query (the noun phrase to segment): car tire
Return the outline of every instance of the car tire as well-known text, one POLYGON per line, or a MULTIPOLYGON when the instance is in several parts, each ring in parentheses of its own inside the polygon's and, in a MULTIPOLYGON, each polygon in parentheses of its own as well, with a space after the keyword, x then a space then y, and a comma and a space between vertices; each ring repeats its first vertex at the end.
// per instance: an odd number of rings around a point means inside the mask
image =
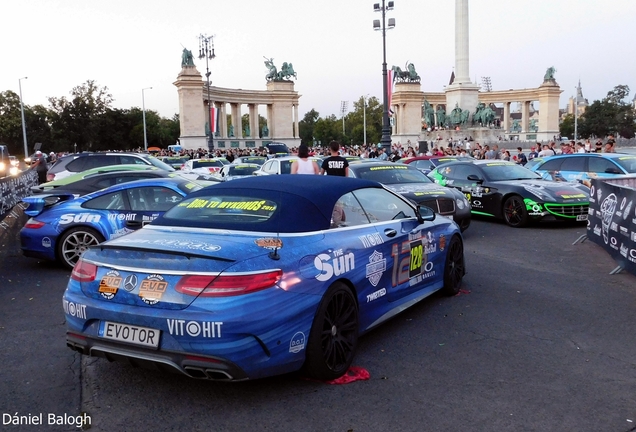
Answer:
POLYGON ((335 282, 327 291, 322 300, 315 316, 309 336, 304 371, 309 377, 319 380, 333 380, 345 374, 351 365, 357 349, 358 339, 358 309, 356 300, 348 286, 341 282, 335 282))
POLYGON ((60 238, 57 249, 58 260, 67 268, 72 269, 79 259, 81 255, 88 247, 96 245, 104 241, 104 237, 95 230, 87 227, 75 227, 65 232, 60 238))
POLYGON ((512 195, 505 200, 502 211, 505 222, 512 227, 518 228, 526 226, 528 223, 529 216, 522 197, 518 195, 512 195))
POLYGON ((468 217, 464 219, 458 224, 461 232, 463 233, 470 225, 471 221, 471 219, 472 218, 468 217))
POLYGON ((448 296, 453 296, 459 293, 463 277, 465 273, 465 267, 463 243, 459 237, 456 235, 452 237, 447 249, 444 271, 444 284, 441 293, 448 296))

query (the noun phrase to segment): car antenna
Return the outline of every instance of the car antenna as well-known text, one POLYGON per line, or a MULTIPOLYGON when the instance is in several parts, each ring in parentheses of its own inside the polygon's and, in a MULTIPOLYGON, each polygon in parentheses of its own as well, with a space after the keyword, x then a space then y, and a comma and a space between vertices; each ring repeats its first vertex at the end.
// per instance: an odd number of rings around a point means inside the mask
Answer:
POLYGON ((280 229, 278 229, 276 235, 276 242, 275 240, 274 250, 269 252, 268 255, 272 260, 280 260, 280 254, 279 256, 278 251, 279 245, 281 245, 282 244, 280 238, 280 229))

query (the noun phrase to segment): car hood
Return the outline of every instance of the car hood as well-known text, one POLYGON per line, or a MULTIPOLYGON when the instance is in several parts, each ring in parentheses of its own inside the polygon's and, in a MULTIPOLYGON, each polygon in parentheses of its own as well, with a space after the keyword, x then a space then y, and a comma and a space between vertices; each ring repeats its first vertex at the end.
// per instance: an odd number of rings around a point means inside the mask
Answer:
POLYGON ((81 282, 81 288, 86 296, 98 299, 107 298, 110 302, 163 309, 183 309, 189 306, 196 297, 178 292, 175 288, 185 276, 192 275, 216 276, 229 273, 243 274, 282 268, 284 263, 294 259, 299 247, 322 240, 324 236, 321 232, 314 235, 283 237, 267 235, 260 236, 254 233, 244 234, 217 230, 189 229, 154 226, 147 226, 135 232, 101 244, 86 251, 82 257, 84 261, 97 265, 98 269, 94 282, 81 282), (276 249, 278 259, 269 256, 276 249))
POLYGON ((538 191, 542 194, 546 195, 556 201, 563 202, 589 202, 589 190, 583 185, 573 182, 556 182, 547 180, 533 179, 526 180, 510 180, 490 183, 496 188, 501 189, 503 185, 520 187, 532 193, 538 191))

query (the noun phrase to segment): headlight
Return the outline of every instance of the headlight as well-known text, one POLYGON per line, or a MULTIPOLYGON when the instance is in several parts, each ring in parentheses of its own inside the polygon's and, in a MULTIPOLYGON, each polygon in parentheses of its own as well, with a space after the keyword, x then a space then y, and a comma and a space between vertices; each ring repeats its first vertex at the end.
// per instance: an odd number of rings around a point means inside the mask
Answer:
POLYGON ((467 205, 467 202, 465 198, 457 198, 456 200, 456 204, 459 209, 462 210, 464 209, 465 205, 467 205))
POLYGON ((540 189, 532 186, 524 186, 524 189, 528 192, 534 195, 538 198, 544 201, 549 200, 549 201, 553 201, 553 200, 550 196, 540 189))
POLYGON ((4 171, 6 168, 6 164, 4 162, 0 162, 0 171, 4 171))
POLYGON ((12 166, 9 171, 10 175, 15 176, 17 176, 18 175, 20 171, 19 171, 18 167, 14 166, 12 166))

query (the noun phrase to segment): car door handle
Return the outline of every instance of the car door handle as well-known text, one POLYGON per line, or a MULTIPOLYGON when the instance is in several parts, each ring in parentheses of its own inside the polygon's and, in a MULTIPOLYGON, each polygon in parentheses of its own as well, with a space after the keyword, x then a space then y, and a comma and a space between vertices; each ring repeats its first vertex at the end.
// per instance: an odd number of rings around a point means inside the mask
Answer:
POLYGON ((385 228, 384 234, 388 237, 393 237, 397 235, 397 231, 396 230, 391 228, 387 228, 386 230, 385 228))

